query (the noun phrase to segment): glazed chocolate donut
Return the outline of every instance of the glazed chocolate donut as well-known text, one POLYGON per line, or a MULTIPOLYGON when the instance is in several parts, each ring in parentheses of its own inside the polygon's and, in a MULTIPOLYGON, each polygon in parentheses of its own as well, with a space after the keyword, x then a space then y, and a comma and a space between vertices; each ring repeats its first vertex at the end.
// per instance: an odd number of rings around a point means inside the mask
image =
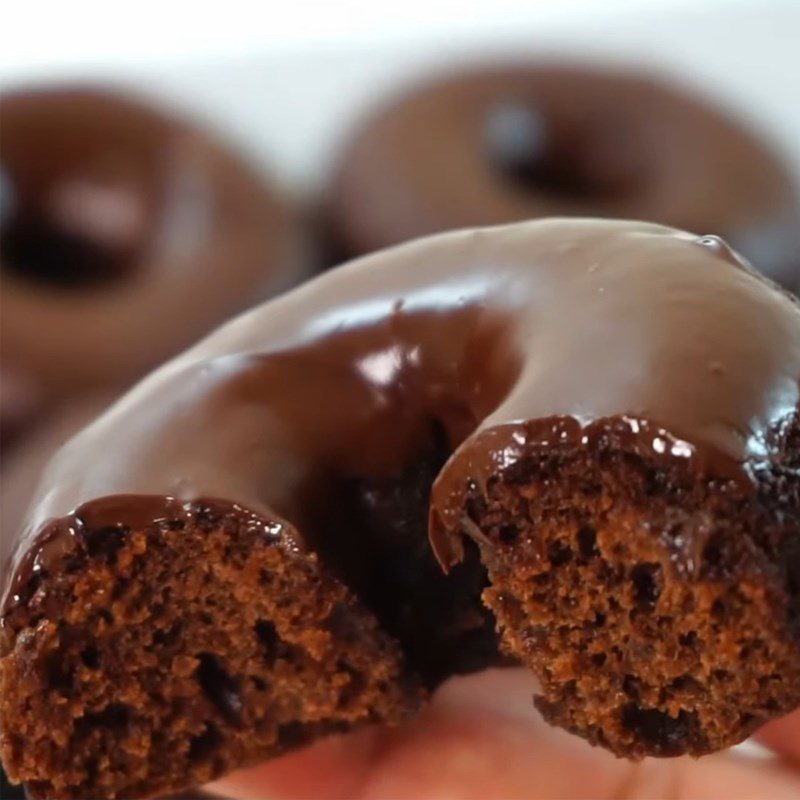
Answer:
POLYGON ((331 731, 406 717, 444 677, 498 663, 495 620, 504 653, 530 666, 542 683, 537 705, 547 719, 623 756, 703 754, 738 742, 766 720, 800 705, 800 304, 747 267, 722 241, 645 223, 587 220, 550 220, 442 235, 374 255, 326 275, 233 321, 148 378, 70 444, 51 462, 27 525, 7 556, 11 574, 2 603, 2 759, 34 798, 144 797, 198 783, 331 731))
POLYGON ((4 453, 0 470, 0 531, 7 537, 20 528, 44 469, 55 453, 73 436, 95 419, 116 397, 112 394, 101 394, 71 399, 38 420, 27 430, 24 442, 4 453))
POLYGON ((121 386, 184 347, 225 318, 299 279, 291 212, 283 200, 239 158, 196 127, 139 101, 105 91, 66 88, 5 94, 0 100, 2 135, 0 154, 3 184, 0 273, 3 308, 0 330, 3 369, 51 399, 110 385, 121 386))
POLYGON ((4 368, 0 364, 0 441, 5 447, 15 441, 20 433, 24 431, 38 415, 43 403, 41 393, 30 381, 10 370, 4 368))
POLYGON ((498 224, 557 215, 578 215, 646 219, 691 231, 719 234, 778 282, 800 288, 800 204, 788 172, 769 148, 741 125, 701 100, 654 79, 581 67, 530 65, 513 68, 486 68, 431 82, 383 105, 361 126, 340 158, 329 189, 328 226, 335 256, 352 257, 419 236, 456 228, 498 224))

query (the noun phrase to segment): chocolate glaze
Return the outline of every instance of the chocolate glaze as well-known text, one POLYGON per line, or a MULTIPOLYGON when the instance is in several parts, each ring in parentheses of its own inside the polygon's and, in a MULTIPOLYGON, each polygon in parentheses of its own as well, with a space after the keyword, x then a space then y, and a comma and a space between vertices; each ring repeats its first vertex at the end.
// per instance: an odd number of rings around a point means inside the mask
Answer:
POLYGON ((457 534, 466 486, 513 462, 524 447, 562 436, 578 444, 613 428, 634 451, 752 491, 754 468, 770 459, 769 437, 797 411, 800 394, 800 305, 757 275, 720 240, 638 222, 557 219, 440 235, 358 260, 238 318, 146 379, 57 455, 46 472, 26 526, 2 557, 17 577, 5 587, 6 608, 33 569, 46 569, 73 544, 76 526, 144 525, 163 515, 183 514, 187 503, 210 497, 246 509, 257 524, 283 526, 289 546, 303 546, 298 529, 316 550, 326 529, 313 522, 313 508, 332 481, 396 476, 429 440, 432 422, 442 430, 453 453, 433 486, 431 540, 441 563, 450 568, 462 555, 457 534))

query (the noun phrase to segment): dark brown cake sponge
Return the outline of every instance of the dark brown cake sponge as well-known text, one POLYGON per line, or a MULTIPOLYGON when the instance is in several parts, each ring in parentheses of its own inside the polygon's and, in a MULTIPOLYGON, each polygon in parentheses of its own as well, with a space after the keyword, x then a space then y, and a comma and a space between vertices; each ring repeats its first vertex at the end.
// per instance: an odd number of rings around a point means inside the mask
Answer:
POLYGON ((84 508, 68 521, 70 537, 59 542, 47 573, 25 585, 25 604, 4 619, 1 683, 4 709, 4 759, 10 775, 24 779, 30 798, 148 797, 211 780, 233 768, 277 754, 323 733, 344 730, 369 721, 396 721, 417 708, 422 694, 404 675, 400 650, 350 592, 320 566, 315 556, 298 552, 288 530, 223 503, 183 504, 153 501, 149 524, 105 527, 100 521, 110 508, 84 508), (16 637, 16 645, 9 658, 8 643, 16 637))
MULTIPOLYGON (((515 431, 531 439, 516 449, 513 465, 465 485, 462 530, 478 544, 491 581, 482 598, 496 615, 504 651, 531 667, 541 685, 535 704, 547 720, 626 757, 700 755, 735 745, 776 713, 795 707, 800 699, 800 493, 796 473, 787 481, 778 476, 791 474, 790 458, 798 459, 796 444, 776 454, 775 472, 754 499, 729 479, 700 480, 675 465, 668 466, 626 446, 631 431, 625 421, 583 432, 571 421, 556 421, 542 447, 542 430, 515 431)), ((797 438, 800 428, 794 420, 790 434, 797 438)))
POLYGON ((721 240, 643 223, 565 219, 457 233, 413 243, 349 265, 238 319, 154 374, 66 446, 51 462, 26 525, 3 558, 9 570, 2 603, 0 750, 10 776, 37 798, 144 797, 180 790, 328 731, 401 718, 446 676, 501 661, 491 625, 496 618, 502 652, 531 666, 543 685, 538 704, 548 719, 624 756, 702 754, 741 741, 759 724, 800 705, 799 563, 800 535, 800 306, 753 272, 721 240))

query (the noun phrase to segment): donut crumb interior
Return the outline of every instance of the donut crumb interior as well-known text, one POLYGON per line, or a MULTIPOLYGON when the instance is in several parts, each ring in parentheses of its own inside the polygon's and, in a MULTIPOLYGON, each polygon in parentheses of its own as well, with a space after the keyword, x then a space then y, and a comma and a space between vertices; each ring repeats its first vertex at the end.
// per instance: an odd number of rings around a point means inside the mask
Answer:
POLYGON ((725 492, 660 470, 638 457, 608 450, 591 458, 587 452, 555 450, 521 460, 505 475, 490 482, 485 495, 475 490, 467 514, 483 533, 482 553, 490 571, 490 586, 483 599, 496 614, 506 652, 532 667, 542 687, 534 703, 548 720, 624 757, 702 755, 740 742, 762 723, 800 702, 800 670, 797 577, 800 573, 800 549, 781 525, 779 515, 767 520, 743 500, 727 502, 725 492))
POLYGON ((142 798, 202 784, 232 769, 282 752, 317 736, 374 721, 394 722, 415 711, 423 693, 404 675, 400 650, 350 592, 321 568, 315 556, 298 553, 263 526, 233 513, 224 516, 198 505, 187 523, 166 520, 143 531, 124 528, 86 531, 84 548, 55 576, 42 576, 26 589, 31 599, 8 617, 6 625, 24 639, 2 663, 4 717, 15 716, 3 750, 7 769, 13 780, 24 781, 31 798, 142 798))

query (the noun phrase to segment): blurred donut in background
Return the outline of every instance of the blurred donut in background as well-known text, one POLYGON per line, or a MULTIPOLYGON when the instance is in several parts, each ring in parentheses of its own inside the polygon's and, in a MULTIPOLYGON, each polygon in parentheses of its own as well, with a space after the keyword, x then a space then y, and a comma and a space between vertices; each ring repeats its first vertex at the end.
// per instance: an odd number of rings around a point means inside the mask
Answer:
POLYGON ((293 211, 281 195, 236 154, 203 130, 149 104, 110 91, 76 88, 13 92, 0 97, 2 208, 0 235, 0 289, 4 303, 0 320, 2 392, 2 436, 16 436, 36 411, 105 386, 122 387, 233 314, 303 278, 293 211))
POLYGON ((778 282, 796 288, 800 285, 800 204, 789 174, 774 152, 741 124, 703 101, 656 79, 580 67, 527 65, 514 68, 482 68, 431 81, 385 103, 357 130, 337 162, 327 195, 326 228, 333 262, 438 231, 549 216, 582 215, 650 220, 701 234, 719 234, 778 282))

